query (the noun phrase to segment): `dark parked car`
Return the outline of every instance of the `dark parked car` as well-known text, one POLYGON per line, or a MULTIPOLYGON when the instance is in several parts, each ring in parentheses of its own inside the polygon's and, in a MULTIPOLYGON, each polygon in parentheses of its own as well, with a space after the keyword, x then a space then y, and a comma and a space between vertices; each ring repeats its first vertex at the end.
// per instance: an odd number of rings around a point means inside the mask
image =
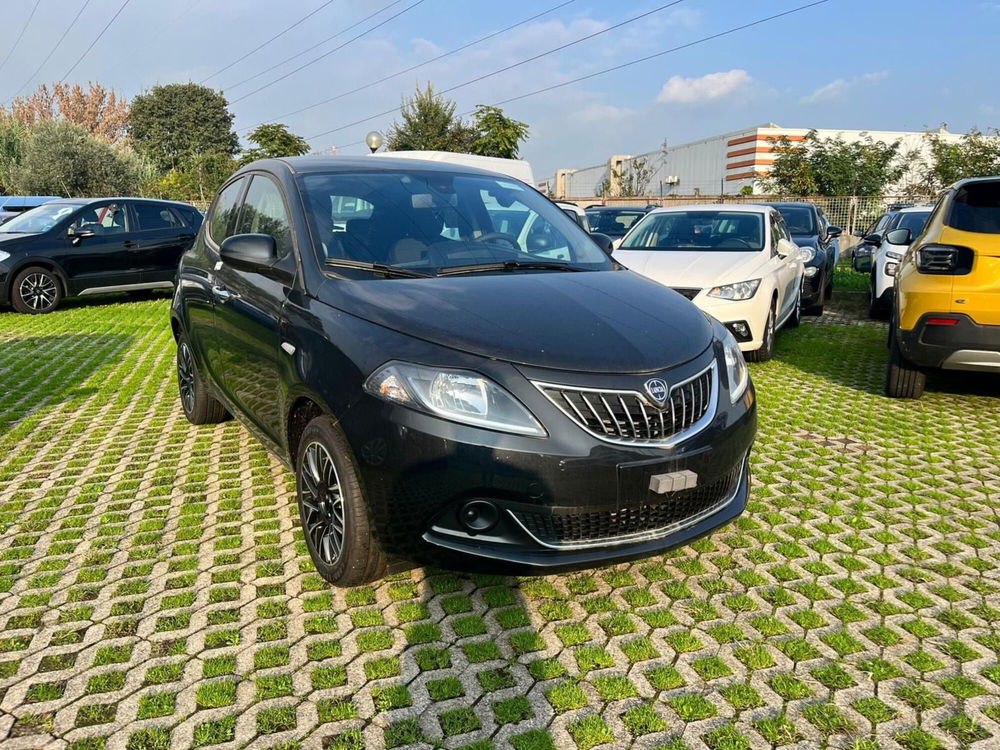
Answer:
POLYGON ((635 222, 644 216, 650 210, 646 207, 634 206, 593 206, 586 209, 587 218, 592 231, 604 234, 616 241, 620 240, 625 235, 635 222))
POLYGON ((801 307, 805 315, 822 315, 826 301, 832 297, 834 273, 839 254, 838 239, 842 232, 841 228, 831 225, 822 209, 814 204, 806 202, 774 202, 767 204, 776 208, 783 217, 796 246, 812 249, 812 257, 804 262, 805 272, 802 285, 801 307))
POLYGON ((100 199, 64 199, 51 202, 20 215, 0 227, 0 304, 9 304, 21 313, 47 313, 55 309, 63 297, 70 296, 170 288, 174 282, 179 258, 190 246, 202 222, 202 215, 191 205, 176 202, 133 198, 104 198, 100 199))
POLYGON ((217 195, 195 244, 182 258, 172 312, 181 402, 188 419, 198 425, 235 415, 296 473, 298 506, 307 547, 321 576, 341 586, 380 578, 392 561, 406 560, 465 570, 533 573, 562 571, 634 559, 690 542, 736 517, 746 505, 749 484, 748 459, 756 428, 756 399, 741 353, 730 334, 677 293, 618 266, 561 210, 523 182, 470 168, 393 158, 301 157, 254 162, 235 174, 217 195), (495 218, 510 210, 529 214, 519 235, 496 230, 495 218))
POLYGON ((49 202, 60 199, 60 196, 0 196, 0 225, 20 214, 49 202))

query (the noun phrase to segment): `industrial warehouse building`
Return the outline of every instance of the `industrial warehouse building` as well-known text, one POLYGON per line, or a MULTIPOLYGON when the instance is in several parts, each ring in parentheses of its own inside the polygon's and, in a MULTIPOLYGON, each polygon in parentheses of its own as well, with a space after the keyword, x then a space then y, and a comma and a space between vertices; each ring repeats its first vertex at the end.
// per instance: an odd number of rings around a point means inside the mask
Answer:
MULTIPOLYGON (((613 170, 620 172, 632 161, 642 159, 655 170, 645 192, 649 196, 739 194, 748 188, 755 193, 763 192, 758 181, 768 175, 773 164, 778 140, 784 137, 793 142, 804 142, 810 128, 783 128, 773 123, 763 125, 674 146, 665 145, 657 150, 637 155, 614 155, 601 165, 576 169, 559 169, 551 179, 539 184, 539 188, 557 198, 590 198, 598 195, 605 180, 614 180, 613 170)), ((840 138, 848 142, 869 138, 886 143, 901 141, 901 153, 915 151, 925 156, 929 150, 925 131, 912 132, 816 129, 819 138, 840 138)), ((935 132, 946 141, 959 141, 963 135, 950 133, 943 127, 935 132)))

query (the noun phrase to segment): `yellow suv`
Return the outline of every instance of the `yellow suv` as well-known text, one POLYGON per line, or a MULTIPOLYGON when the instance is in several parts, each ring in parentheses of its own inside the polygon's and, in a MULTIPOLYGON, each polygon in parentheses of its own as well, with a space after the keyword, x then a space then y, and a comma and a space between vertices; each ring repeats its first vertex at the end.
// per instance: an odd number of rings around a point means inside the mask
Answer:
POLYGON ((900 264, 896 277, 895 300, 889 336, 890 357, 887 371, 886 392, 889 397, 918 398, 923 394, 927 369, 936 368, 1000 373, 1000 177, 964 179, 953 185, 939 200, 919 237, 911 238, 907 229, 894 230, 885 236, 890 243, 910 245, 900 264))

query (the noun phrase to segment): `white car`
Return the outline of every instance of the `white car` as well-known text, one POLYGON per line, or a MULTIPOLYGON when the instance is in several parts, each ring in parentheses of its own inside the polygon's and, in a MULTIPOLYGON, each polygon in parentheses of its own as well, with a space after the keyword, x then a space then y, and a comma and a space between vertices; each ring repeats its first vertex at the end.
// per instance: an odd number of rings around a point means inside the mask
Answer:
POLYGON ((707 204, 655 209, 634 224, 612 256, 628 268, 674 289, 721 322, 731 331, 748 361, 770 360, 774 349, 775 331, 783 325, 797 326, 801 318, 800 299, 806 250, 795 245, 784 221, 776 209, 770 206, 707 204))
POLYGON ((892 307, 893 293, 896 272, 899 263, 910 244, 894 244, 888 240, 888 235, 896 229, 909 229, 911 240, 921 234, 933 207, 923 206, 899 209, 885 224, 880 234, 866 235, 865 240, 871 239, 873 247, 869 261, 859 257, 858 268, 870 268, 869 289, 869 318, 887 318, 892 307))

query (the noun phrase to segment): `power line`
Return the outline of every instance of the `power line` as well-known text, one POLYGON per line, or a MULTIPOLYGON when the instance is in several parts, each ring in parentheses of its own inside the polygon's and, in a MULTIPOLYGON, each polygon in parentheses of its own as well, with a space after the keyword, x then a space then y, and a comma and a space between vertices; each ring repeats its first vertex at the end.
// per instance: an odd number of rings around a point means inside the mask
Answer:
POLYGON ((41 63, 30 76, 18 89, 10 99, 11 103, 35 78, 44 67, 72 29, 91 1, 92 0, 85 0, 80 9, 41 63))
POLYGON ((422 4, 426 0, 417 0, 408 6, 372 27, 344 42, 344 43, 283 75, 234 100, 232 104, 238 103, 259 92, 264 90, 340 50, 357 40, 369 34, 412 9, 422 4))
MULTIPOLYGON (((503 100, 490 106, 499 106, 523 99, 629 67, 657 58, 753 27, 829 2, 831 0, 816 0, 788 10, 744 24, 665 50, 566 81, 503 100)), ((306 139, 310 141, 367 121, 401 109, 397 109, 357 121, 348 125, 329 130, 306 139)), ((347 148, 364 143, 364 141, 358 141, 341 147, 347 148)), ((463 112, 459 116, 467 116, 473 112, 463 112)))
POLYGON ((124 0, 121 6, 111 18, 101 31, 60 80, 60 83, 64 82, 69 76, 90 52, 97 43, 103 36, 129 3, 131 0, 124 0))
MULTIPOLYGON (((424 61, 348 91, 343 92, 323 100, 296 110, 279 115, 263 122, 269 122, 283 119, 315 108, 382 83, 448 57, 542 17, 577 1, 575 0, 566 0, 543 11, 504 28, 481 37, 473 41, 424 61)), ((251 130, 262 123, 257 123, 257 125, 241 129, 241 132, 251 130)))
POLYGON ((237 59, 203 79, 198 83, 203 84, 212 78, 229 69, 241 62, 294 28, 298 26, 337 0, 328 0, 321 5, 267 40, 237 59))
MULTIPOLYGON (((614 25, 582 37, 520 61, 491 72, 442 90, 438 93, 442 95, 473 84, 535 61, 541 58, 618 29, 683 2, 683 0, 671 0, 673 1, 627 19, 614 25)), ((399 111, 402 106, 398 106, 393 108, 361 119, 343 126, 329 130, 308 138, 308 140, 351 127, 373 119, 399 111)))
POLYGON ((41 1, 42 0, 36 0, 36 1, 28 17, 20 31, 14 44, 9 48, 8 52, 0 64, 0 69, 1 71, 22 39, 41 1))
POLYGON ((374 12, 328 37, 288 57, 283 60, 268 67, 263 70, 228 87, 224 87, 224 90, 229 91, 260 77, 269 72, 315 49, 353 29, 403 1, 404 0, 393 0, 393 1, 374 12))

